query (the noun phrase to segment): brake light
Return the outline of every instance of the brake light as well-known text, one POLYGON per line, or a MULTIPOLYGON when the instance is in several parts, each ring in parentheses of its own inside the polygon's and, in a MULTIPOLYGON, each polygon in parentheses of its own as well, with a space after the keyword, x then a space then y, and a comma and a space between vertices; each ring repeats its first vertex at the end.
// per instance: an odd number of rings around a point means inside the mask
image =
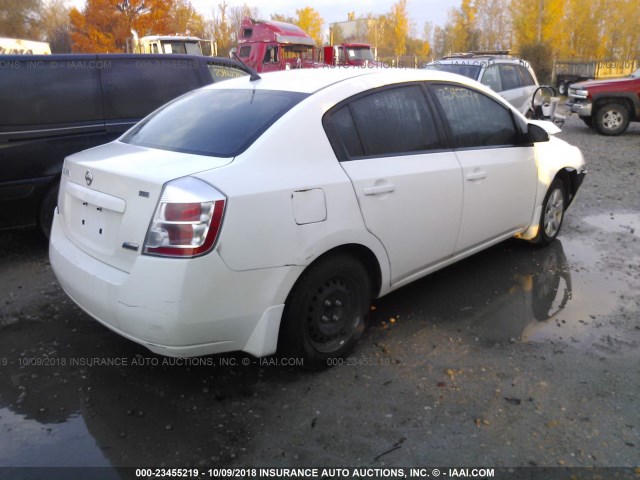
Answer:
POLYGON ((173 257, 192 257, 204 254, 210 251, 215 244, 221 226, 226 200, 223 194, 207 183, 192 177, 185 177, 166 184, 147 232, 143 250, 143 254, 173 257))

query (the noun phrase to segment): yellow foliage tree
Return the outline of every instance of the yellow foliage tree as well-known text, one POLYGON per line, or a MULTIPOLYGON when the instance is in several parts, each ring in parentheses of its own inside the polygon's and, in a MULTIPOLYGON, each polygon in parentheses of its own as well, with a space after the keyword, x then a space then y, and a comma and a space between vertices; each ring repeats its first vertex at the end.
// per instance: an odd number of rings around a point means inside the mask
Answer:
POLYGON ((324 20, 314 8, 310 7, 305 7, 295 11, 298 17, 295 23, 298 26, 308 34, 316 43, 316 45, 322 45, 323 41, 322 28, 324 24, 324 20))
POLYGON ((387 22, 389 33, 388 37, 391 42, 390 44, 396 57, 404 55, 407 50, 406 45, 406 40, 409 34, 410 27, 410 23, 407 11, 407 0, 400 0, 392 6, 391 12, 387 16, 387 22))

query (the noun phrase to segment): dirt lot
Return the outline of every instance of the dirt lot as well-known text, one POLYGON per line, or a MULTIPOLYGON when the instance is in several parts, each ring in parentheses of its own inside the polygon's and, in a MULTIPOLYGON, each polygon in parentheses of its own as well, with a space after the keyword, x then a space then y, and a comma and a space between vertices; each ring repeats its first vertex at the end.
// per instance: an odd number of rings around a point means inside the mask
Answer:
POLYGON ((316 374, 241 355, 208 356, 197 365, 173 365, 102 327, 73 305, 58 287, 48 263, 46 244, 33 229, 0 233, 0 466, 124 466, 171 467, 438 466, 562 466, 637 467, 640 463, 640 197, 640 125, 635 124, 621 137, 609 138, 596 135, 572 117, 559 136, 582 148, 590 171, 577 201, 568 212, 560 239, 547 249, 534 249, 512 240, 376 301, 365 337, 351 356, 335 367, 316 374))

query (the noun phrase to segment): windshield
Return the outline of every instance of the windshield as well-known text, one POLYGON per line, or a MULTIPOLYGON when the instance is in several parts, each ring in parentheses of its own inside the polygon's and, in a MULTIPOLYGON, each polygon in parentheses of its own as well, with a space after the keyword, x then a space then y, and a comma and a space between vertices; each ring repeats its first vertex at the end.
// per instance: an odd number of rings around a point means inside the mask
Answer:
POLYGON ((171 102, 140 122, 120 139, 124 143, 165 150, 219 157, 233 157, 244 151, 281 116, 308 95, 292 92, 245 89, 238 90, 216 89, 202 89, 188 93, 171 102))
POLYGON ((164 53, 183 54, 198 55, 202 55, 202 51, 198 42, 171 41, 167 41, 163 40, 162 42, 164 53))
POLYGON ((358 48, 352 47, 347 49, 347 53, 350 60, 360 60, 364 61, 367 60, 373 62, 374 58, 373 54, 370 48, 358 48))
POLYGON ((305 45, 288 45, 284 46, 282 50, 285 61, 290 60, 294 60, 298 58, 302 60, 313 60, 313 48, 309 46, 305 45))
POLYGON ((477 80, 479 76, 481 69, 481 65, 474 65, 463 63, 445 63, 435 62, 427 65, 425 68, 435 70, 459 74, 475 80, 477 80))

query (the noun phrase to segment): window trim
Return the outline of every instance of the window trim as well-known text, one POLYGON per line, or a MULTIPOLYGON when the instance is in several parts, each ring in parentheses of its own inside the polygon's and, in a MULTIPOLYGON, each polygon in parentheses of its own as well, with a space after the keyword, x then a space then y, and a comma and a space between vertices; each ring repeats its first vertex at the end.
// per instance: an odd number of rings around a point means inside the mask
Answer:
POLYGON ((452 150, 446 136, 441 117, 428 93, 427 88, 428 81, 412 81, 392 84, 367 90, 347 98, 336 104, 324 114, 321 121, 326 135, 339 162, 353 161, 402 156, 421 155, 452 150), (402 152, 373 155, 367 153, 361 132, 361 127, 350 105, 355 101, 387 90, 393 90, 413 86, 418 86, 426 102, 428 111, 431 115, 434 122, 436 135, 439 141, 440 148, 407 152, 402 152), (349 109, 364 156, 350 156, 345 146, 330 120, 332 115, 344 107, 349 109))
POLYGON ((442 127, 445 129, 448 143, 453 151, 479 150, 503 148, 510 148, 526 146, 531 146, 532 144, 527 136, 523 131, 522 126, 515 116, 512 108, 501 104, 495 99, 483 92, 467 85, 451 82, 435 81, 437 82, 429 82, 427 87, 429 96, 431 96, 436 107, 440 118, 442 127), (479 146, 460 146, 456 138, 453 133, 450 123, 442 106, 437 98, 434 88, 439 86, 451 86, 461 88, 466 88, 489 99, 505 109, 509 114, 516 133, 516 143, 512 144, 479 146))

